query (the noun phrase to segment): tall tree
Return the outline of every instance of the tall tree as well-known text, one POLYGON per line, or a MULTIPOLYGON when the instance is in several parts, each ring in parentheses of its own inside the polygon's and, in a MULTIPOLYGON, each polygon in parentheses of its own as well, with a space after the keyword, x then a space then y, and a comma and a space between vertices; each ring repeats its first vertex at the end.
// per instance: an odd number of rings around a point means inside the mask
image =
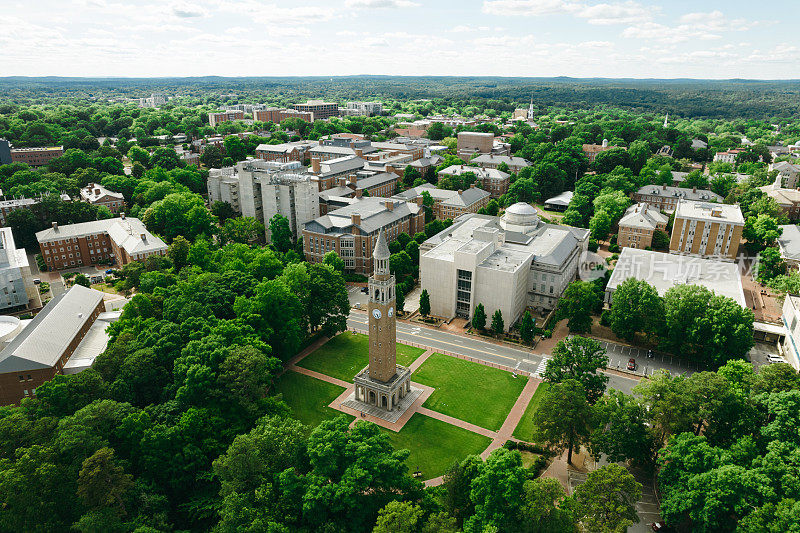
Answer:
POLYGON ((567 380, 575 380, 582 384, 588 401, 593 404, 602 396, 609 378, 605 374, 597 373, 608 365, 608 358, 605 351, 597 340, 577 336, 573 336, 558 342, 552 351, 552 358, 547 363, 543 379, 551 383, 561 383, 567 380))
POLYGON ((581 522, 587 530, 605 533, 623 533, 629 526, 640 521, 636 511, 635 504, 642 496, 642 485, 622 466, 615 464, 609 464, 589 473, 585 482, 579 485, 575 490, 574 495, 581 518, 581 522))
POLYGON ((633 341, 637 333, 643 333, 648 336, 655 337, 659 334, 663 326, 664 310, 664 304, 656 289, 645 281, 634 278, 629 278, 619 285, 613 294, 611 313, 611 328, 615 335, 629 341, 633 341))
POLYGON ((529 344, 533 341, 535 330, 535 324, 530 312, 526 310, 521 320, 520 327, 520 335, 522 340, 525 344, 529 344))
POLYGON ((573 450, 587 439, 590 429, 590 409, 583 386, 577 381, 573 379, 568 379, 560 383, 556 383, 549 387, 538 409, 534 414, 534 438, 549 447, 560 450, 567 449, 569 454, 567 460, 570 465, 573 450))
POLYGON ((559 314, 561 318, 567 318, 569 330, 574 333, 585 333, 591 331, 592 318, 592 314, 600 305, 600 300, 593 284, 589 282, 579 281, 574 281, 569 285, 560 299, 558 305, 559 314))
POLYGON ((426 289, 423 289, 420 296, 420 305, 419 309, 420 313, 423 317, 427 317, 431 313, 430 299, 429 294, 426 289))
POLYGON ((482 303, 478 303, 475 308, 473 312, 473 316, 471 322, 473 327, 481 331, 485 329, 487 320, 486 312, 482 303))
POLYGON ((288 251, 292 248, 292 233, 290 228, 289 219, 278 213, 271 218, 269 222, 270 238, 272 243, 278 251, 284 253, 288 251))
POLYGON ((499 336, 505 331, 505 327, 503 318, 501 310, 499 308, 493 313, 491 325, 491 329, 494 334, 499 336))
POLYGON ((133 483, 132 476, 124 472, 123 468, 117 465, 114 459, 114 451, 106 446, 95 451, 91 456, 84 460, 80 471, 78 475, 77 494, 90 509, 113 508, 121 515, 126 515, 126 507, 124 501, 126 494, 132 487, 133 483))

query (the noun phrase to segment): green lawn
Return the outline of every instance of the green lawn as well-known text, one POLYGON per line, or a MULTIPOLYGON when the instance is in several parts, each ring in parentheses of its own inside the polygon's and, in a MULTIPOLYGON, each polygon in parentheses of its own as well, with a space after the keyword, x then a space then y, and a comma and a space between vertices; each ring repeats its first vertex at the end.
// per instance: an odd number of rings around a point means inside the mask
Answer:
POLYGON ((412 376, 413 381, 436 388, 423 406, 491 430, 498 430, 501 426, 527 382, 527 378, 522 376, 513 377, 513 373, 437 353, 430 356, 412 376))
POLYGON ((518 439, 529 442, 533 442, 533 432, 534 430, 533 415, 539 404, 547 391, 549 384, 544 382, 539 384, 522 418, 513 432, 513 436, 518 439))
MULTIPOLYGON (((367 335, 345 332, 340 334, 323 345, 316 351, 300 361, 298 366, 319 372, 345 381, 350 382, 356 374, 368 364, 368 339, 367 335)), ((421 349, 397 343, 397 364, 408 366, 425 351, 421 349)))
POLYGON ((406 462, 411 474, 419 468, 423 474, 422 479, 430 479, 444 474, 454 461, 458 461, 471 454, 480 454, 490 444, 491 439, 421 414, 415 413, 400 432, 386 431, 396 449, 408 449, 411 453, 406 462))
POLYGON ((327 406, 346 389, 293 371, 288 371, 276 381, 272 394, 282 394, 285 402, 290 406, 293 416, 305 424, 313 428, 324 420, 334 418, 341 415, 347 416, 351 419, 355 418, 327 406))

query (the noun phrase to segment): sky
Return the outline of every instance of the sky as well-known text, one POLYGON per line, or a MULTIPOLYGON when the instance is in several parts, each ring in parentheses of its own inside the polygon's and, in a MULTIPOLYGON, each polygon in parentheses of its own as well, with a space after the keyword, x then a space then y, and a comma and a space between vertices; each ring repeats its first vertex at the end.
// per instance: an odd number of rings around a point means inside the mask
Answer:
POLYGON ((407 75, 572 77, 797 79, 800 75, 800 38, 796 24, 797 0, 748 1, 626 0, 203 0, 0 0, 0 76, 112 76, 145 77, 199 76, 407 75))

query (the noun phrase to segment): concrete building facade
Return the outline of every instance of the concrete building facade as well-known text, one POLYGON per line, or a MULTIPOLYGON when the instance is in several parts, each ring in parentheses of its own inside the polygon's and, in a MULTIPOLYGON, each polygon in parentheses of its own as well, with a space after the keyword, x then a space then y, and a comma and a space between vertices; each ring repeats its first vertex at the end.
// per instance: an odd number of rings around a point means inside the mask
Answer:
POLYGON ((487 154, 492 152, 494 144, 494 133, 472 132, 464 131, 457 134, 457 155, 461 158, 467 161, 475 154, 487 154))
POLYGON ((688 201, 680 201, 676 209, 670 243, 670 252, 701 257, 716 257, 731 260, 736 259, 744 225, 744 218, 738 205, 716 204, 688 201))
POLYGON ((420 248, 420 270, 421 286, 429 292, 432 314, 449 319, 456 316, 471 318, 478 303, 483 304, 488 317, 500 309, 508 329, 518 320, 526 308, 545 312, 553 309, 569 283, 575 279, 581 256, 588 248, 589 230, 542 223, 534 209, 529 204, 519 203, 509 207, 502 218, 470 214, 459 217, 452 226, 423 243, 420 248))
POLYGON ((303 104, 297 104, 292 107, 298 111, 311 113, 314 120, 322 120, 333 117, 337 117, 339 113, 338 111, 339 107, 337 103, 327 102, 320 100, 310 100, 303 104))
POLYGON ((25 248, 16 248, 11 228, 0 228, 0 312, 4 312, 29 308, 41 308, 41 300, 37 285, 34 282, 25 248))

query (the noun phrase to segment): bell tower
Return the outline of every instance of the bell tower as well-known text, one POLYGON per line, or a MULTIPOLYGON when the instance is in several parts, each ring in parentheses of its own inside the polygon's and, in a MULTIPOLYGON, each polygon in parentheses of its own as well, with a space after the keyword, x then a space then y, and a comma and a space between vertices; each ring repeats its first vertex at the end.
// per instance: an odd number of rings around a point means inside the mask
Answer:
POLYGON ((397 372, 396 352, 395 280, 389 269, 389 259, 391 254, 382 228, 378 236, 373 253, 374 271, 368 282, 369 298, 368 309, 369 331, 369 365, 368 370, 370 378, 381 382, 389 382, 397 372))

